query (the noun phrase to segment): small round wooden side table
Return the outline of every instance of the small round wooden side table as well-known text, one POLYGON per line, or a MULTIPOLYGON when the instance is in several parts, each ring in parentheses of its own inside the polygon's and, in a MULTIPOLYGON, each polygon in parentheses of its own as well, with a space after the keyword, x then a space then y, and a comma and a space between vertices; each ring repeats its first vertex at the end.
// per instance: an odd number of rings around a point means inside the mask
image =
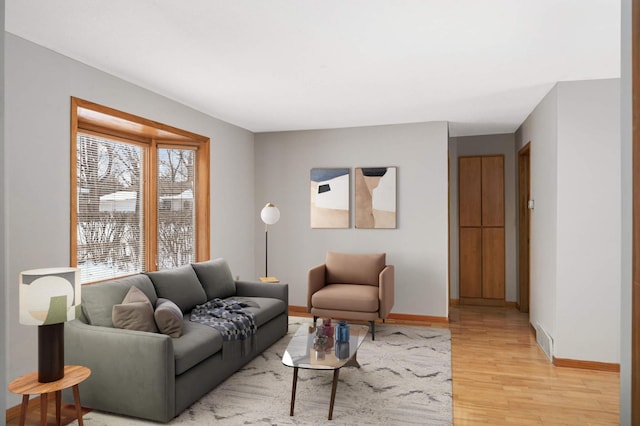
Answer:
POLYGON ((79 426, 83 426, 82 416, 78 384, 84 381, 92 373, 89 368, 82 366, 64 366, 64 378, 53 382, 45 383, 38 382, 38 373, 37 371, 18 378, 14 380, 9 384, 8 389, 10 392, 23 395, 22 399, 20 419, 20 426, 25 426, 27 409, 30 395, 40 394, 41 422, 43 426, 47 424, 47 413, 48 393, 55 392, 56 404, 56 424, 61 425, 61 391, 70 387, 73 388, 74 399, 77 417, 79 426))

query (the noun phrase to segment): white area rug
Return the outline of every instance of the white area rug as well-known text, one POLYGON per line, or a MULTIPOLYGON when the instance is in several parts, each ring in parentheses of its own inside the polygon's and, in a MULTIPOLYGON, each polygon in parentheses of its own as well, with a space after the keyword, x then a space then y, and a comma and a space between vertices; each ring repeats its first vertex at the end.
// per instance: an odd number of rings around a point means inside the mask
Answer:
MULTIPOLYGON (((167 425, 316 425, 321 424, 346 425, 452 425, 452 386, 450 334, 448 329, 403 326, 380 324, 376 326, 376 340, 372 342, 370 334, 360 347, 357 357, 361 368, 345 367, 340 370, 332 422, 327 420, 333 371, 299 370, 294 417, 289 416, 293 369, 285 366, 281 362, 283 353, 292 335, 301 324, 311 324, 311 318, 290 317, 289 334, 175 418, 167 425)), ((93 411, 84 416, 84 425, 91 426, 158 425, 155 423, 93 411)))

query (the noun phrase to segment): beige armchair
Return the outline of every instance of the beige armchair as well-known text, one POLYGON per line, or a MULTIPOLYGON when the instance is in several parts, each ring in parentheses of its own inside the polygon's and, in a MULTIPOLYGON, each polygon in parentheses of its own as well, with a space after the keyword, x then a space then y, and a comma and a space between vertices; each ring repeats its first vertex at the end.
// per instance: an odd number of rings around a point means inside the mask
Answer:
POLYGON ((371 325, 372 340, 375 340, 375 320, 380 319, 385 320, 393 307, 394 301, 394 265, 386 265, 386 254, 351 254, 328 252, 325 263, 314 267, 308 271, 308 289, 307 302, 308 312, 312 313, 315 321, 320 317, 327 317, 351 320, 360 320, 369 321, 371 325))

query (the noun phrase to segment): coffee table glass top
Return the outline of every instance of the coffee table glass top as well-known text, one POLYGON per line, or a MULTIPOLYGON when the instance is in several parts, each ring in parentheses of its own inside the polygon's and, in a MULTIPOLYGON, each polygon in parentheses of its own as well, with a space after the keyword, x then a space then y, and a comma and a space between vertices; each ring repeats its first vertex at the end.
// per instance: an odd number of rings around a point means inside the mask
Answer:
MULTIPOLYGON (((355 355, 359 347, 364 340, 368 332, 369 327, 365 325, 357 325, 349 324, 349 342, 336 342, 333 337, 327 338, 327 342, 325 346, 314 344, 317 327, 310 324, 301 324, 297 331, 289 343, 282 359, 282 363, 289 367, 308 369, 327 370, 333 370, 341 368, 351 360, 355 355)), ((333 323, 334 331, 335 332, 336 323, 333 323)))

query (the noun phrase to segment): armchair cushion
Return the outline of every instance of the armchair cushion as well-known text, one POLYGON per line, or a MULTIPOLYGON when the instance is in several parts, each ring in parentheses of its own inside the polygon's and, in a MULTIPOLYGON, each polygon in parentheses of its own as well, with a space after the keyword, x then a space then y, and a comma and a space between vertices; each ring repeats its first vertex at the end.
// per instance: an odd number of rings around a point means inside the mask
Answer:
POLYGON ((379 301, 378 296, 379 292, 378 287, 354 284, 331 284, 324 287, 312 295, 311 301, 314 308, 344 311, 369 312, 377 312, 379 308, 379 301))
POLYGON ((328 252, 326 258, 326 284, 364 284, 378 287, 379 283, 379 274, 385 266, 386 260, 386 253, 374 254, 349 254, 332 252, 328 252))

